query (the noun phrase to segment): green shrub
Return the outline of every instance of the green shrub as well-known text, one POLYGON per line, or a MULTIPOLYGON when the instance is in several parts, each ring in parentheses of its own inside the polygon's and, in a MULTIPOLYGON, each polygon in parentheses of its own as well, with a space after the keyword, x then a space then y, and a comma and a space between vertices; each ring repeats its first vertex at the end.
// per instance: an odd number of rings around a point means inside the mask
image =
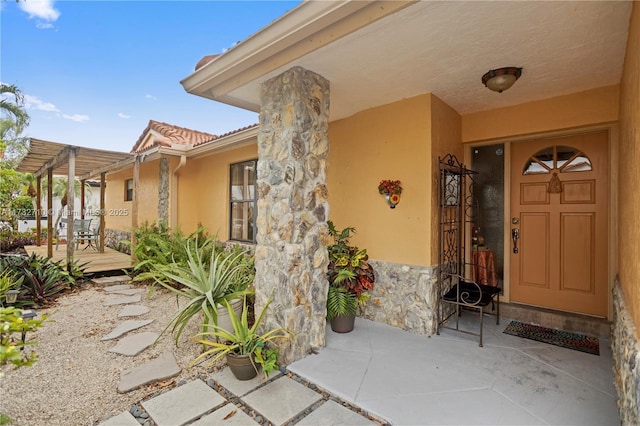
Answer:
POLYGON ((0 230, 0 252, 6 252, 13 251, 26 245, 34 245, 36 241, 36 238, 34 234, 29 232, 24 232, 24 233, 11 230, 0 230))
MULTIPOLYGON (((207 236, 202 226, 195 232, 186 237, 180 230, 171 231, 166 222, 154 222, 150 224, 145 221, 142 226, 132 230, 136 243, 132 253, 136 259, 136 263, 133 268, 133 273, 137 275, 152 271, 156 265, 167 265, 175 263, 186 266, 188 259, 187 250, 204 250, 207 243, 207 236)), ((131 241, 122 242, 131 248, 131 241)), ((211 255, 210 251, 202 255, 211 255)), ((214 246, 206 249, 213 250, 214 246)))
POLYGON ((39 319, 31 319, 23 320, 20 309, 13 307, 7 308, 0 308, 0 367, 10 363, 16 367, 32 365, 37 359, 36 353, 32 351, 24 351, 24 346, 35 344, 35 342, 23 343, 21 339, 23 332, 32 332, 41 327, 46 318, 46 314, 39 319))
POLYGON ((21 287, 24 277, 25 276, 19 276, 17 273, 7 270, 0 272, 0 305, 4 304, 6 293, 10 290, 17 290, 21 287))
MULTIPOLYGON (((34 345, 36 342, 23 343, 22 338, 23 333, 32 332, 41 327, 43 322, 47 319, 45 314, 39 319, 23 319, 20 310, 14 307, 7 308, 0 308, 0 367, 10 364, 17 368, 31 365, 37 361, 37 354, 33 351, 28 351, 24 350, 27 345, 34 345)), ((0 412, 0 425, 12 424, 12 421, 8 415, 0 412)), ((0 369, 0 380, 2 380, 3 373, 0 369)))
POLYGON ((39 307, 47 304, 61 292, 71 287, 79 279, 84 275, 83 269, 86 264, 79 264, 77 260, 71 263, 71 272, 67 271, 66 266, 61 264, 62 260, 52 263, 51 258, 38 255, 34 253, 29 256, 16 256, 0 258, 0 273, 7 273, 17 276, 22 276, 23 280, 17 302, 15 306, 20 307, 39 307))

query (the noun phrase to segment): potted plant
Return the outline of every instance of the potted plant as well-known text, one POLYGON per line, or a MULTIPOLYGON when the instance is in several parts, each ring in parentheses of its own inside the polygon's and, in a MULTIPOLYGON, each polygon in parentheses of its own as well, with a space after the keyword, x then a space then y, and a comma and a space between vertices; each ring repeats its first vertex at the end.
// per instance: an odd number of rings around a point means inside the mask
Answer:
POLYGON ((190 365, 196 364, 205 358, 213 356, 210 362, 212 363, 226 356, 227 365, 238 380, 249 380, 256 376, 261 367, 266 380, 270 372, 278 368, 277 363, 278 351, 277 347, 268 347, 273 342, 280 339, 288 340, 294 337, 293 333, 283 328, 274 328, 259 335, 258 329, 271 300, 269 299, 264 308, 251 326, 249 324, 247 304, 245 296, 240 319, 236 314, 228 302, 224 301, 231 320, 233 331, 228 331, 216 325, 210 327, 209 331, 201 333, 194 337, 196 341, 211 349, 207 350, 195 359, 190 365), (215 338, 211 340, 198 338, 200 336, 210 336, 215 338))
POLYGON ((328 247, 329 263, 327 278, 329 282, 329 289, 327 297, 327 317, 331 323, 332 330, 336 332, 349 332, 353 330, 357 308, 364 305, 370 299, 367 290, 373 290, 375 278, 374 268, 368 263, 368 255, 366 251, 350 244, 351 233, 355 233, 355 228, 349 226, 341 231, 336 229, 332 221, 328 221, 329 232, 333 239, 333 244, 328 247))
POLYGON ((155 282, 174 293, 178 299, 183 298, 186 302, 163 331, 163 333, 173 324, 172 330, 177 345, 182 332, 191 319, 200 312, 204 314, 203 332, 212 326, 219 326, 231 330, 231 324, 229 320, 224 321, 227 313, 226 309, 219 310, 223 305, 230 304, 239 313, 242 307, 242 298, 254 292, 250 288, 253 278, 252 264, 246 260, 246 252, 241 250, 227 251, 215 247, 215 241, 211 240, 202 246, 195 245, 195 249, 191 249, 187 240, 187 258, 186 265, 175 263, 164 265, 155 265, 149 275, 153 278, 155 282), (208 253, 207 244, 214 244, 214 249, 210 251, 210 256, 205 262, 203 252, 208 253))

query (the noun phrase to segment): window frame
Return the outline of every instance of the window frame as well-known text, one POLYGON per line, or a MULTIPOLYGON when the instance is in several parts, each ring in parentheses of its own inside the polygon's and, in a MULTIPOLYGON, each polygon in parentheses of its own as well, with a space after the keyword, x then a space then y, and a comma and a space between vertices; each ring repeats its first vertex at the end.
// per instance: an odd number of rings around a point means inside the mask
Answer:
MULTIPOLYGON (((228 204, 229 208, 228 240, 255 244, 257 235, 257 165, 258 159, 254 158, 229 164, 228 204), (233 168, 242 165, 250 165, 254 168, 253 198, 248 198, 234 199, 233 192, 233 168), (233 234, 234 218, 234 204, 248 204, 247 212, 253 206, 253 213, 249 223, 248 219, 243 222, 243 226, 247 226, 253 229, 253 234, 252 238, 235 238, 233 234)), ((250 182, 246 182, 243 177, 242 190, 243 197, 249 192, 250 182)))
POLYGON ((131 179, 125 179, 124 184, 124 201, 127 202, 133 201, 133 193, 134 187, 133 178, 129 178, 131 179), (129 183, 131 183, 131 188, 129 188, 129 183))

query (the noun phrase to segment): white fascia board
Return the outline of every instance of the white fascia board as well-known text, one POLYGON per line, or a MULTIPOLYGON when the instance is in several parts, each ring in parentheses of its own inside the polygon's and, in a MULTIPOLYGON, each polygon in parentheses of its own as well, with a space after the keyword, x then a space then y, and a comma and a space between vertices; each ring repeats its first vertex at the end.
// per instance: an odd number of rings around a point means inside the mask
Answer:
POLYGON ((416 0, 402 1, 306 1, 280 18, 202 67, 180 82, 188 93, 254 110, 257 107, 246 100, 228 97, 229 92, 340 38, 416 2, 416 0))
POLYGON ((191 159, 197 158, 221 152, 246 146, 257 143, 257 138, 259 131, 259 126, 248 129, 219 138, 215 140, 196 147, 192 149, 187 153, 187 157, 191 159))

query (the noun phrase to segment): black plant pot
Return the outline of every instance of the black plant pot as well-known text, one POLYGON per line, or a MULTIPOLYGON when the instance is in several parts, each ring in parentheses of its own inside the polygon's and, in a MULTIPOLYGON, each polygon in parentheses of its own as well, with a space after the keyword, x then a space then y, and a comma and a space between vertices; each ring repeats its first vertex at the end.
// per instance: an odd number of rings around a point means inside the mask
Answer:
POLYGON ((249 380, 257 376, 257 370, 259 366, 251 359, 250 355, 237 355, 228 353, 226 357, 227 364, 234 375, 238 380, 249 380))
POLYGON ((356 315, 340 315, 335 317, 330 321, 331 325, 331 329, 335 332, 340 333, 346 333, 351 332, 354 328, 355 321, 356 315))

